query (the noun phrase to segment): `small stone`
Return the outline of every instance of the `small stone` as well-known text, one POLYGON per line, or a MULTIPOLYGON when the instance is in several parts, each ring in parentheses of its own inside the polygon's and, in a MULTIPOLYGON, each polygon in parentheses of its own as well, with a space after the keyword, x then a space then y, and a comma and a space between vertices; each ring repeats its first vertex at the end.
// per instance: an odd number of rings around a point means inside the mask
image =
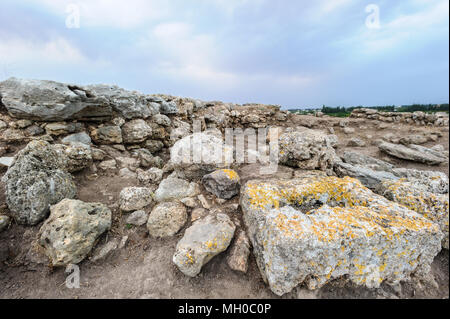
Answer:
POLYGON ((197 197, 203 207, 203 208, 207 209, 211 209, 212 208, 212 204, 209 202, 203 194, 199 194, 201 195, 197 195, 199 196, 197 197))
POLYGON ((221 169, 223 170, 218 170, 210 174, 204 176, 202 180, 204 186, 207 191, 213 194, 219 198, 226 199, 230 199, 239 193, 240 187, 240 180, 239 176, 236 171, 229 169, 221 169))
POLYGON ((177 178, 167 178, 161 182, 158 188, 155 193, 155 200, 158 202, 173 200, 180 200, 187 197, 191 197, 195 196, 200 193, 198 184, 192 182, 190 183, 185 180, 177 178))
POLYGON ((250 254, 250 242, 245 232, 246 231, 241 231, 237 237, 232 245, 229 253, 227 259, 227 263, 230 268, 236 271, 240 271, 241 272, 246 273, 248 269, 248 258, 250 254))
POLYGON ((152 200, 152 193, 149 188, 141 187, 127 187, 122 190, 119 196, 119 203, 121 211, 129 212, 139 210, 151 204, 152 200))
POLYGON ((124 143, 128 144, 139 143, 144 142, 152 133, 152 129, 144 120, 140 119, 136 119, 131 121, 124 124, 122 128, 123 136, 124 143))
POLYGON ((191 213, 191 222, 193 222, 199 219, 201 219, 207 216, 209 211, 203 208, 195 208, 191 213))
POLYGON ((187 221, 187 214, 186 209, 184 205, 178 202, 165 202, 161 203, 154 207, 148 219, 147 226, 150 236, 154 237, 159 238, 169 237, 174 235, 180 231, 187 221))
POLYGON ((107 161, 102 161, 98 166, 99 169, 104 171, 113 170, 117 169, 117 164, 115 160, 105 160, 107 161))
POLYGON ((148 215, 145 211, 141 210, 133 212, 130 216, 127 217, 126 222, 128 224, 130 224, 136 226, 140 226, 144 225, 147 221, 148 219, 148 215))
POLYGON ((92 142, 90 136, 85 132, 80 132, 82 133, 78 133, 70 135, 62 139, 62 143, 65 144, 78 143, 82 143, 88 145, 90 145, 92 142))
POLYGON ((105 259, 112 255, 117 249, 118 248, 118 244, 117 240, 112 239, 114 240, 109 241, 94 253, 90 260, 94 262, 100 261, 105 259))

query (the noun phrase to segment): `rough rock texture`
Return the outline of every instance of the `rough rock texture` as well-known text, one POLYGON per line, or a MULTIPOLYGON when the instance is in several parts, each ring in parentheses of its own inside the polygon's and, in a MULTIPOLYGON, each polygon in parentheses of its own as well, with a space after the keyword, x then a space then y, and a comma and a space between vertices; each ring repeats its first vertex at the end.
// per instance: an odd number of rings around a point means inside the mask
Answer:
POLYGON ((148 214, 144 211, 140 210, 134 212, 127 217, 126 222, 128 224, 137 226, 141 226, 145 224, 148 220, 148 214))
POLYGON ((443 163, 448 162, 448 157, 438 151, 433 150, 422 146, 416 145, 411 145, 407 146, 395 144, 385 142, 379 145, 380 150, 392 156, 402 159, 423 163, 430 165, 437 165, 443 163))
POLYGON ((373 170, 364 166, 358 165, 353 166, 353 165, 342 162, 336 162, 334 168, 334 169, 338 177, 343 177, 347 176, 358 179, 363 185, 371 189, 375 189, 380 182, 387 180, 397 180, 398 178, 393 174, 389 172, 373 170))
POLYGON ((393 173, 400 178, 404 178, 409 181, 413 181, 419 184, 428 192, 439 194, 445 194, 449 193, 449 180, 448 176, 444 173, 436 171, 424 171, 412 169, 402 168, 394 168, 393 173))
POLYGON ((356 152, 347 151, 343 153, 342 159, 345 163, 353 165, 358 165, 366 167, 376 171, 384 171, 391 172, 394 167, 394 165, 378 159, 356 152))
POLYGON ((93 162, 92 154, 90 146, 82 143, 76 143, 74 142, 69 145, 54 144, 54 148, 60 153, 64 154, 65 158, 67 158, 66 167, 68 172, 72 173, 80 171, 90 166, 93 162))
POLYGON ((6 185, 6 198, 8 206, 11 211, 16 222, 27 225, 34 225, 38 223, 46 217, 49 211, 50 206, 57 203, 65 198, 73 198, 76 194, 76 187, 71 176, 66 170, 67 157, 64 156, 56 151, 55 147, 44 141, 33 141, 17 154, 13 164, 4 176, 2 180, 6 185))
POLYGON ((222 139, 211 134, 203 133, 195 133, 176 142, 171 149, 171 157, 170 162, 175 168, 183 171, 186 176, 191 178, 204 176, 206 174, 210 173, 218 168, 221 168, 231 164, 233 157, 233 149, 225 145, 222 139))
POLYGON ((144 142, 152 133, 152 129, 144 120, 140 119, 136 119, 131 121, 124 124, 122 128, 122 132, 124 143, 128 144, 132 144, 144 142))
POLYGON ((217 170, 210 174, 204 176, 202 180, 204 186, 207 191, 215 195, 216 197, 224 199, 230 199, 239 193, 240 187, 240 180, 239 176, 236 171, 229 169, 223 169, 221 170, 217 170))
POLYGON ((98 144, 121 144, 123 141, 121 128, 118 126, 104 126, 95 129, 91 132, 91 136, 95 143, 98 144))
POLYGON ((250 242, 245 232, 246 231, 241 231, 234 241, 232 245, 228 256, 227 257, 227 263, 230 268, 236 271, 240 271, 241 272, 246 273, 248 269, 248 258, 250 254, 250 242))
POLYGON ((128 187, 123 189, 120 193, 119 198, 119 205, 121 210, 126 212, 130 212, 140 210, 145 207, 151 204, 152 200, 152 193, 150 189, 145 187, 128 187))
POLYGON ((197 184, 192 182, 190 183, 185 180, 177 178, 167 178, 161 182, 158 188, 155 193, 154 197, 157 202, 161 202, 175 200, 179 200, 188 197, 192 197, 198 195, 200 192, 197 184))
POLYGON ((187 221, 187 214, 186 207, 182 204, 178 202, 166 202, 158 204, 154 207, 148 219, 147 226, 150 236, 160 238, 169 237, 174 235, 180 231, 187 221))
POLYGON ((275 294, 282 295, 290 291, 299 284, 305 282, 310 289, 319 288, 328 282, 346 275, 348 279, 356 284, 372 288, 379 287, 383 281, 395 284, 412 276, 424 276, 429 273, 432 261, 441 249, 441 242, 443 235, 438 225, 403 206, 389 201, 383 197, 373 193, 356 180, 351 178, 321 177, 292 180, 251 181, 246 184, 241 196, 241 204, 250 239, 253 245, 257 262, 263 277, 275 294))
POLYGON ((159 112, 159 105, 151 102, 148 97, 135 91, 128 91, 113 85, 90 85, 85 88, 93 94, 107 100, 114 110, 127 119, 140 118, 147 118, 159 112))
POLYGON ((69 119, 88 120, 103 120, 111 117, 112 109, 107 100, 101 97, 94 96, 88 91, 78 86, 50 81, 36 80, 28 80, 12 78, 0 83, 0 94, 1 100, 7 109, 10 115, 15 117, 35 120, 50 121, 57 121, 69 119))
POLYGON ((44 223, 39 232, 39 243, 43 247, 53 266, 64 266, 70 264, 76 264, 82 261, 88 255, 99 236, 111 228, 111 212, 105 205, 98 203, 85 203, 81 201, 65 199, 56 205, 52 206, 50 216, 44 223))
MULTIPOLYGON (((396 181, 386 181, 377 186, 376 192, 392 201, 399 203, 420 214, 439 225, 445 236, 442 242, 442 246, 447 249, 449 249, 449 203, 448 194, 441 194, 429 191, 436 187, 428 186, 424 183, 427 180, 419 179, 407 179, 403 178, 396 181)), ((448 178, 443 174, 445 176, 447 183, 447 190, 448 188, 448 178)))
POLYGON ((201 272, 201 268, 214 257, 227 249, 234 235, 236 227, 226 214, 215 214, 209 215, 203 219, 197 221, 185 231, 183 238, 179 241, 176 247, 176 251, 173 257, 173 261, 180 271, 186 275, 191 277, 195 277, 201 272))
POLYGON ((148 170, 145 171, 141 169, 137 169, 136 174, 137 172, 137 177, 141 183, 145 184, 158 183, 162 180, 163 176, 163 170, 160 169, 155 167, 153 167, 148 170))
POLYGON ((304 169, 319 169, 327 172, 331 174, 336 155, 334 150, 327 135, 326 135, 321 132, 307 129, 303 131, 288 132, 281 135, 279 139, 279 162, 289 166, 304 169))
POLYGON ((65 144, 80 143, 88 145, 90 145, 92 141, 91 140, 90 136, 85 132, 80 132, 82 133, 77 133, 69 135, 62 139, 62 143, 65 144))

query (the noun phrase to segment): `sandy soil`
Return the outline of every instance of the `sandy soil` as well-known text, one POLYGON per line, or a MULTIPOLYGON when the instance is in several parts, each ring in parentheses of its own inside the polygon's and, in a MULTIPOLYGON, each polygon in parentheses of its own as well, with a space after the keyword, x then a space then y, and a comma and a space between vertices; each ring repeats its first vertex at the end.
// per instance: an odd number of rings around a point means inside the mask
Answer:
MULTIPOLYGON (((0 254, 7 254, 8 258, 4 265, 0 263, 0 298, 263 298, 280 298, 272 293, 263 282, 253 256, 250 257, 248 274, 242 274, 232 271, 225 262, 226 252, 216 257, 204 267, 198 278, 190 278, 183 275, 171 261, 176 244, 184 232, 183 229, 175 238, 160 240, 148 237, 145 226, 128 228, 117 206, 118 196, 122 188, 139 184, 136 180, 107 176, 103 176, 93 179, 85 172, 76 176, 79 191, 78 199, 89 202, 101 202, 109 206, 113 212, 113 227, 110 233, 100 238, 98 246, 114 237, 120 239, 128 235, 128 242, 124 249, 117 251, 105 260, 95 263, 87 259, 80 264, 81 276, 81 287, 77 289, 68 289, 65 285, 66 275, 63 268, 55 269, 47 267, 45 259, 29 250, 40 226, 32 227, 23 227, 13 223, 8 230, 0 233, 0 254)), ((449 298, 449 255, 448 250, 444 250, 435 258, 432 271, 438 286, 412 281, 393 287, 384 284, 378 289, 368 289, 354 286, 341 280, 331 283, 319 290, 310 291, 300 286, 282 297, 287 299, 296 298, 449 298)), ((371 122, 352 121, 351 125, 358 130, 350 136, 344 134, 341 128, 334 128, 340 140, 338 154, 350 149, 386 160, 398 166, 426 170, 438 170, 449 174, 448 165, 433 167, 394 159, 378 152, 378 148, 370 143, 390 132, 394 133, 394 129, 377 130, 371 122), (364 148, 349 148, 345 147, 349 139, 356 136, 368 142, 368 146, 364 148)), ((401 125, 395 125, 395 135, 409 134, 419 128, 401 125)), ((0 181, 0 210, 8 215, 4 195, 4 186, 0 181)), ((449 133, 445 131, 438 142, 448 150, 449 133)), ((239 212, 231 217, 242 221, 239 212)), ((432 146, 438 143, 428 143, 424 146, 432 146)))

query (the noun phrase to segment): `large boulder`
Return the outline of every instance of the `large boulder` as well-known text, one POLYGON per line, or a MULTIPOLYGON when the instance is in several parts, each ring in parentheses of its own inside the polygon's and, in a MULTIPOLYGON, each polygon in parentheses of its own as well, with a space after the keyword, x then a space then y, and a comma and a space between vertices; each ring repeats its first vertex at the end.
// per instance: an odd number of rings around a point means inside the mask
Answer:
POLYGON ((50 216, 43 225, 39 232, 39 243, 43 247, 53 266, 65 266, 69 264, 76 264, 82 261, 90 252, 99 236, 111 228, 111 212, 105 205, 98 203, 85 203, 81 201, 65 199, 56 205, 52 206, 50 216))
POLYGON ((248 233, 261 274, 274 293, 282 295, 290 291, 299 284, 304 283, 311 289, 319 288, 328 282, 345 276, 353 283, 376 289, 384 281, 395 284, 408 279, 413 275, 420 277, 428 274, 434 258, 440 251, 443 235, 438 225, 402 205, 390 201, 366 188, 356 179, 331 177, 312 177, 300 179, 287 180, 249 181, 241 191, 241 204, 248 233))
POLYGON ((333 165, 337 157, 328 136, 322 132, 308 129, 300 131, 286 132, 279 137, 279 163, 292 167, 311 170, 318 169, 325 171, 330 174, 332 173, 333 165))
POLYGON ((109 103, 105 98, 94 95, 84 88, 75 85, 59 83, 54 81, 30 80, 11 78, 0 83, 0 95, 1 101, 8 111, 10 115, 19 118, 29 119, 43 121, 59 121, 68 119, 87 120, 102 120, 109 119, 112 114, 112 109, 109 103))
POLYGON ((176 251, 173 257, 173 261, 180 271, 186 275, 191 277, 195 277, 201 272, 201 268, 214 257, 227 249, 230 243, 233 238, 236 227, 227 215, 218 213, 206 216, 204 219, 197 220, 193 225, 186 230, 184 236, 178 243, 176 247, 176 251))
POLYGON ((147 223, 147 227, 149 231, 150 236, 154 237, 159 238, 169 237, 174 235, 180 231, 187 221, 187 212, 186 207, 182 204, 178 202, 165 202, 159 204, 154 207, 148 219, 147 223))
POLYGON ((40 222, 47 216, 50 206, 59 202, 65 198, 74 198, 76 194, 76 186, 71 176, 67 171, 67 157, 63 154, 58 152, 55 147, 44 141, 32 141, 22 150, 16 156, 14 162, 10 167, 2 179, 6 186, 6 199, 8 206, 12 213, 14 218, 19 224, 34 225, 40 222))
POLYGON ((411 161, 418 162, 430 165, 438 165, 443 163, 448 162, 448 157, 444 153, 428 148, 418 145, 412 145, 406 146, 398 144, 394 144, 386 142, 384 142, 379 145, 379 149, 384 152, 394 157, 411 161))
POLYGON ((204 176, 202 180, 204 186, 207 191, 213 194, 217 197, 223 199, 230 199, 239 193, 240 187, 240 179, 238 174, 236 171, 229 169, 223 169, 221 170, 217 170, 210 174, 204 176))

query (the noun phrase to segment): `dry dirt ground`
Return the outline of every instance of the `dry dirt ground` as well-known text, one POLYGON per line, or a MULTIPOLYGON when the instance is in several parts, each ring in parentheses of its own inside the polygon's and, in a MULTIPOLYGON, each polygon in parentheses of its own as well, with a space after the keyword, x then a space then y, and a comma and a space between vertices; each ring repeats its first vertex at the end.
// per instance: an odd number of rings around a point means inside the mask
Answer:
MULTIPOLYGON (((105 260, 94 263, 88 259, 80 263, 81 280, 79 289, 68 289, 65 284, 66 276, 65 269, 52 269, 47 266, 45 259, 29 250, 40 226, 30 227, 23 227, 13 223, 8 230, 0 233, 0 254, 9 254, 6 264, 0 264, 0 298, 185 298, 280 298, 272 293, 264 283, 258 270, 254 257, 250 257, 248 274, 243 274, 232 271, 225 262, 226 252, 216 257, 205 266, 198 278, 190 278, 183 275, 171 261, 176 244, 184 232, 183 230, 174 238, 161 240, 148 237, 145 226, 128 228, 117 207, 118 195, 123 187, 138 185, 138 181, 109 176, 102 176, 92 180, 87 172, 76 176, 78 187, 78 199, 89 202, 101 202, 106 204, 113 210, 113 227, 110 233, 100 238, 98 246, 106 242, 112 237, 121 238, 128 235, 128 242, 124 249, 119 250, 105 260)), ((449 298, 449 250, 443 250, 436 258, 432 266, 432 272, 438 285, 413 281, 394 287, 384 284, 378 289, 366 289, 341 281, 331 283, 319 290, 311 291, 301 286, 282 297, 287 299, 298 298, 449 298)), ((378 152, 378 148, 370 143, 388 133, 409 134, 418 127, 397 125, 392 129, 378 130, 369 122, 354 121, 352 125, 357 131, 350 136, 344 134, 341 128, 335 128, 340 141, 338 154, 350 149, 370 155, 393 163, 400 167, 444 171, 448 176, 448 165, 433 167, 394 159, 378 152), (363 148, 350 148, 345 147, 349 139, 356 136, 368 142, 368 146, 363 148), (360 130, 359 125, 368 126, 360 130)), ((429 143, 424 146, 442 145, 448 150, 449 135, 447 130, 440 129, 443 135, 437 143, 429 143)), ((4 185, 0 182, 0 209, 7 213, 4 194, 4 185)), ((233 218, 241 219, 239 211, 233 218)))

